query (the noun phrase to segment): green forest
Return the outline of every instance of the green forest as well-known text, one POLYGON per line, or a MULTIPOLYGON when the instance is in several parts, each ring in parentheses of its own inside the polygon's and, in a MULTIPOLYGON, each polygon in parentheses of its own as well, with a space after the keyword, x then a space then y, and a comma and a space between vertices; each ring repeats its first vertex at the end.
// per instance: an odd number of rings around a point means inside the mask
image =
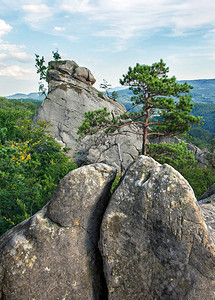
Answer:
POLYGON ((36 103, 8 100, 4 98, 0 98, 0 235, 4 232, 27 218, 42 208, 50 199, 54 190, 61 179, 70 171, 76 168, 76 166, 71 159, 67 157, 65 152, 53 138, 48 135, 48 124, 41 122, 36 126, 32 126, 32 119, 38 107, 36 103))

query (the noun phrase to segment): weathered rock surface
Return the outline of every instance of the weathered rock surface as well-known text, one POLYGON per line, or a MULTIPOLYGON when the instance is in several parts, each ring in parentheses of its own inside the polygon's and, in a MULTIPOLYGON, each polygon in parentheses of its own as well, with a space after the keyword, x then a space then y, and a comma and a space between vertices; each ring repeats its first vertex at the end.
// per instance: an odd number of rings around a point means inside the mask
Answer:
POLYGON ((210 196, 209 197, 199 201, 198 202, 200 206, 202 213, 204 219, 207 225, 210 235, 214 242, 215 244, 215 194, 214 194, 210 196))
POLYGON ((73 171, 66 176, 60 183, 56 190, 52 199, 41 211, 12 229, 3 235, 0 240, 0 299, 9 300, 27 300, 31 299, 40 300, 66 299, 70 300, 99 299, 106 299, 106 287, 104 282, 101 257, 98 250, 98 246, 99 230, 102 216, 109 200, 109 192, 110 186, 115 176, 115 170, 108 166, 103 164, 95 164, 90 166, 86 166, 73 171))
POLYGON ((74 72, 73 77, 87 84, 89 84, 93 85, 96 81, 94 77, 89 69, 84 67, 77 67, 74 72))
POLYGON ((63 78, 75 78, 87 84, 93 85, 96 81, 94 77, 89 69, 84 67, 80 67, 73 61, 67 60, 63 60, 65 61, 53 61, 49 62, 48 81, 55 80, 60 81, 65 79, 63 78))
POLYGON ((79 68, 75 61, 68 61, 52 62, 49 64, 50 68, 48 75, 49 81, 49 91, 47 96, 38 110, 33 120, 34 124, 40 120, 52 123, 50 130, 53 137, 62 145, 72 149, 69 153, 71 156, 75 156, 75 162, 79 165, 97 162, 104 162, 116 166, 120 164, 117 145, 119 142, 121 149, 122 157, 125 168, 139 154, 138 152, 141 147, 141 137, 130 133, 125 133, 122 135, 117 135, 110 138, 101 138, 97 135, 88 137, 81 142, 77 142, 77 129, 82 123, 85 112, 103 108, 105 107, 115 116, 121 114, 126 111, 125 107, 121 104, 104 95, 99 98, 99 91, 85 82, 93 83, 95 79, 85 68, 79 68), (87 78, 83 79, 85 70, 87 78), (84 80, 80 81, 81 78, 84 80))
POLYGON ((103 219, 101 231, 100 246, 104 263, 104 268, 109 294, 109 299, 120 300, 140 299, 150 300, 167 299, 171 300, 184 299, 196 300, 201 299, 215 299, 215 247, 192 190, 187 181, 176 171, 168 165, 161 165, 150 158, 141 156, 131 165, 111 199, 103 219))

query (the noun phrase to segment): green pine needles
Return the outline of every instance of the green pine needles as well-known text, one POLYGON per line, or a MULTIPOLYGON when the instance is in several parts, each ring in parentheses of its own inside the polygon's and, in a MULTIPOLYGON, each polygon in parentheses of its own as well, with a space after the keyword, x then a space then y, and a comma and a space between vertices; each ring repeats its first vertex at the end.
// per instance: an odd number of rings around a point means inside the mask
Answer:
MULTIPOLYGON (((38 82, 39 86, 39 92, 44 95, 48 94, 47 93, 47 89, 46 89, 44 84, 43 81, 48 82, 48 78, 47 74, 49 69, 49 67, 45 65, 45 60, 44 56, 41 57, 37 54, 35 54, 35 66, 37 70, 37 72, 40 76, 40 82, 38 82)), ((61 55, 58 52, 58 50, 54 51, 52 51, 53 57, 55 61, 59 61, 61 59, 61 55)))
POLYGON ((137 129, 135 132, 132 128, 132 133, 137 134, 142 136, 142 148, 141 153, 146 156, 146 144, 149 136, 165 136, 182 133, 188 131, 192 125, 199 125, 202 118, 193 116, 189 113, 192 111, 193 105, 191 102, 192 97, 188 94, 191 88, 187 83, 181 84, 177 83, 175 77, 168 78, 169 69, 161 58, 160 62, 150 65, 141 65, 137 63, 135 67, 129 67, 127 72, 120 81, 121 85, 129 86, 129 89, 133 92, 133 96, 131 97, 132 107, 137 107, 140 109, 136 112, 128 112, 117 117, 113 117, 106 109, 86 113, 82 124, 78 129, 78 133, 81 138, 89 134, 93 134, 99 131, 104 130, 106 134, 112 133, 122 128, 135 124, 137 129))

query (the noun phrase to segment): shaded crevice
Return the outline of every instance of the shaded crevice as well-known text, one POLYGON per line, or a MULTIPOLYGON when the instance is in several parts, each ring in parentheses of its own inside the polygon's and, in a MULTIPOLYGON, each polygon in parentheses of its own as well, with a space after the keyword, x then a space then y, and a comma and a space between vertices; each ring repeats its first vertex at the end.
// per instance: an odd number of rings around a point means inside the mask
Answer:
POLYGON ((108 300, 108 290, 104 272, 103 265, 103 261, 101 253, 98 246, 100 235, 100 230, 103 218, 105 212, 111 197, 110 189, 113 182, 115 178, 116 172, 115 173, 105 187, 102 192, 98 199, 92 208, 91 211, 87 227, 86 237, 85 244, 88 255, 89 261, 90 272, 91 280, 93 291, 93 300, 108 300))
POLYGON ((55 221, 45 214, 44 218, 45 217, 46 218, 52 223, 56 225, 60 228, 67 228, 67 227, 62 225, 59 223, 55 221))

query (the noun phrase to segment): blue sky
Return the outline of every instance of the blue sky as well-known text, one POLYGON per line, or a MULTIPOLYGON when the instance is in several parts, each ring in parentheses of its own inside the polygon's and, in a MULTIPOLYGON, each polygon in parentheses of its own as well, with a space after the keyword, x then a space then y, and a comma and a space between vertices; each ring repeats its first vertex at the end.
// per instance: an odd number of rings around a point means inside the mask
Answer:
POLYGON ((44 55, 47 63, 51 59, 53 50, 58 50, 63 59, 70 59, 75 61, 81 66, 89 67, 97 81, 95 87, 99 88, 99 84, 105 79, 114 87, 119 85, 119 79, 126 73, 129 66, 134 66, 137 62, 141 64, 151 64, 158 61, 162 58, 170 69, 170 76, 175 75, 178 80, 183 79, 187 80, 192 79, 215 78, 215 1, 209 0, 146 0, 52 0, 44 1, 36 0, 32 1, 26 0, 1 0, 0 5, 0 96, 5 96, 17 93, 27 93, 37 91, 39 78, 34 65, 35 54, 44 55))

